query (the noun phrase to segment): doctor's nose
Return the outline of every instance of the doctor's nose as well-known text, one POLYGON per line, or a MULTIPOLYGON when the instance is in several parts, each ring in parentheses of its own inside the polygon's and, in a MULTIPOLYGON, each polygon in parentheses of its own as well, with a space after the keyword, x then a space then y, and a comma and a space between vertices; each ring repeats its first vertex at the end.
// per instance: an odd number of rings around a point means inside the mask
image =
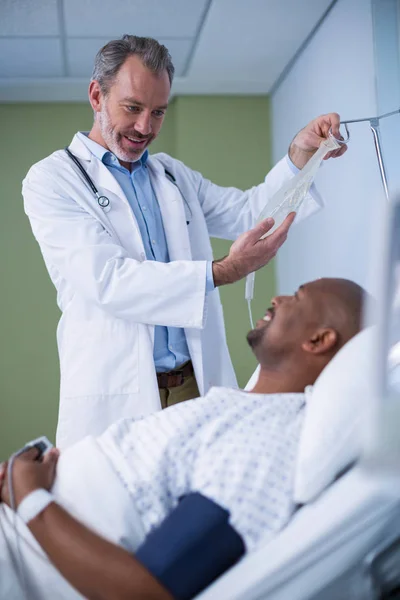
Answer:
POLYGON ((135 130, 139 133, 145 136, 150 134, 152 130, 151 123, 151 116, 143 112, 138 117, 135 122, 135 130))

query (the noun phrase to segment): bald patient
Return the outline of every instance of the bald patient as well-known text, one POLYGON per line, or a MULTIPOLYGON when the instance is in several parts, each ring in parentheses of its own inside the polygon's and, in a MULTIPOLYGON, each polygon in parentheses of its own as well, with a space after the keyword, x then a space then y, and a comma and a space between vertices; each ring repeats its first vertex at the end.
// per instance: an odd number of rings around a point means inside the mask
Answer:
MULTIPOLYGON (((38 488, 52 492, 45 507, 21 527, 28 544, 22 544, 27 580, 39 598, 150 599, 192 598, 247 552, 251 551, 274 536, 286 525, 294 510, 292 485, 296 455, 304 417, 304 388, 313 383, 338 350, 360 330, 364 291, 355 283, 341 279, 321 279, 301 286, 293 296, 274 297, 271 307, 246 338, 261 366, 258 380, 251 393, 225 388, 214 388, 203 398, 178 405, 140 420, 120 420, 99 437, 86 439, 61 454, 53 449, 40 463, 34 449, 15 459, 13 477, 16 504, 27 503, 38 488), (35 565, 32 544, 45 552, 51 563, 35 565), (127 514, 126 529, 117 535, 123 514, 127 514), (132 522, 138 525, 132 534, 132 522)), ((5 478, 6 464, 2 476, 0 523, 6 543, 0 547, 0 572, 7 573, 13 569, 13 532, 10 528, 9 490, 5 478)))
POLYGON ((361 311, 365 292, 360 286, 349 280, 324 278, 301 286, 293 296, 280 296, 272 299, 272 305, 261 320, 257 322, 256 328, 248 334, 247 339, 260 365, 259 379, 252 391, 258 393, 302 392, 307 385, 312 385, 324 368, 340 348, 361 329, 361 311))

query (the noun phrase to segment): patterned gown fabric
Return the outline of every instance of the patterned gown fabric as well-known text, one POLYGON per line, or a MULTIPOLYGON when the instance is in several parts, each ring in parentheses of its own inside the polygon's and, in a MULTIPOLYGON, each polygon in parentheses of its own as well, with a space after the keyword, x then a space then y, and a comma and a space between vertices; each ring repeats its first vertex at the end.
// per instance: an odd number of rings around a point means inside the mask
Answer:
POLYGON ((146 534, 159 524, 177 505, 179 498, 197 490, 231 512, 230 522, 243 538, 248 550, 252 550, 278 532, 288 521, 294 509, 292 494, 296 456, 303 421, 305 400, 303 394, 251 394, 238 390, 223 388, 212 388, 204 398, 186 402, 140 420, 122 420, 110 427, 98 440, 101 448, 107 455, 131 496, 142 521, 146 534))

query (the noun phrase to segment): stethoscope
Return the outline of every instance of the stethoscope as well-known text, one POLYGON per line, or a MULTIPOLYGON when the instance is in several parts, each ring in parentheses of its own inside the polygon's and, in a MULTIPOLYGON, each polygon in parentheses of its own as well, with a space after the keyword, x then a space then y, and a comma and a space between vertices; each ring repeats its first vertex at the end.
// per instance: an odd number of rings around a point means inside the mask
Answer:
MULTIPOLYGON (((100 194, 93 181, 88 174, 78 159, 69 149, 69 147, 65 147, 65 150, 68 155, 73 161, 79 170, 90 187, 97 200, 98 204, 102 208, 104 212, 108 212, 111 208, 110 201, 108 197, 100 194)), ((186 217, 186 223, 188 226, 193 216, 191 208, 178 186, 175 178, 167 169, 163 169, 167 178, 172 184, 176 186, 181 195, 183 200, 187 207, 190 213, 190 218, 186 217)))
POLYGON ((109 198, 103 195, 100 195, 93 181, 87 173, 76 156, 70 151, 68 147, 65 147, 65 150, 68 155, 73 161, 79 169, 86 181, 89 185, 95 196, 99 205, 105 212, 109 211, 111 207, 109 198))

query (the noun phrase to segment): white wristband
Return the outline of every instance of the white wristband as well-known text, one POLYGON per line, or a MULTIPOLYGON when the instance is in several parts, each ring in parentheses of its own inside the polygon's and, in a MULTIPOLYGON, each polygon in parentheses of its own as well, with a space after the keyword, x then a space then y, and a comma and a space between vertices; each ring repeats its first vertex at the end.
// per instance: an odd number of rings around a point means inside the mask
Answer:
POLYGON ((26 524, 41 513, 48 505, 54 501, 54 496, 44 489, 40 488, 33 491, 24 498, 18 506, 17 513, 24 523, 26 524))

